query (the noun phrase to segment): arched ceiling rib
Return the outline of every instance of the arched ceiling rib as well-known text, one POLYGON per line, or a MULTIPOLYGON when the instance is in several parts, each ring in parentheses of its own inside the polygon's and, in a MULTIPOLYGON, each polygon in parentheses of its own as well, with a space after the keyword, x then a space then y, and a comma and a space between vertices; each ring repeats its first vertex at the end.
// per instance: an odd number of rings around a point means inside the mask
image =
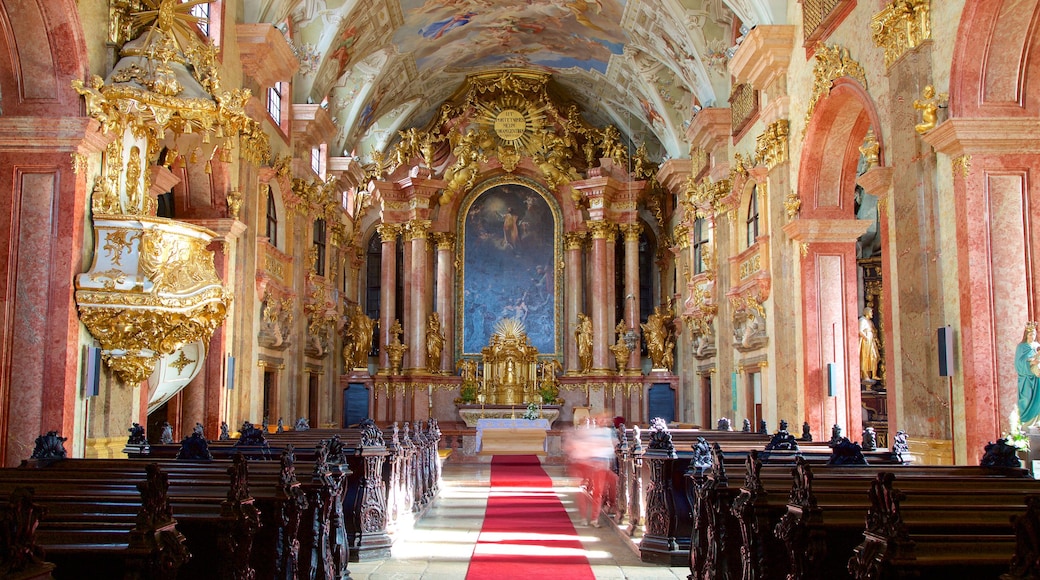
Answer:
POLYGON ((735 23, 782 22, 786 3, 781 0, 261 0, 245 3, 245 19, 250 22, 269 22, 285 32, 302 64, 293 85, 295 102, 327 102, 339 131, 329 150, 365 156, 392 143, 397 130, 424 125, 470 74, 484 70, 516 67, 552 72, 556 83, 576 102, 592 125, 614 123, 634 144, 642 144, 661 157, 683 157, 689 153, 684 134, 696 108, 727 102, 730 81, 725 62, 735 23))

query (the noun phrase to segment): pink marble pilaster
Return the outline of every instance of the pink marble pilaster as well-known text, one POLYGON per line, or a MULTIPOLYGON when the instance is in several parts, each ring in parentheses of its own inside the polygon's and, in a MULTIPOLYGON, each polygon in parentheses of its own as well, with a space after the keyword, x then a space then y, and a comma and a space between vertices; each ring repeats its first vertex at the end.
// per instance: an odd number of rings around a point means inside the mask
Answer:
MULTIPOLYGON (((624 279, 625 293, 624 308, 626 328, 636 332, 638 336, 640 295, 639 282, 639 239, 642 229, 641 224, 626 224, 621 226, 624 237, 625 266, 624 279)), ((637 341, 636 346, 630 354, 626 367, 628 371, 638 371, 640 367, 640 353, 637 341)))
POLYGON ((402 226, 398 224, 384 224, 378 225, 378 232, 381 237, 381 284, 379 334, 380 338, 379 353, 379 365, 380 371, 386 371, 390 366, 388 355, 385 345, 391 342, 390 330, 395 320, 396 288, 396 257, 397 236, 401 233, 402 226))
POLYGON ((860 433, 862 428, 862 413, 859 382, 857 281, 856 274, 856 240, 868 227, 864 220, 817 220, 800 218, 790 222, 782 229, 792 240, 805 245, 801 265, 803 296, 803 324, 806 418, 814 432, 829 433, 833 423, 841 426, 843 434, 851 439, 860 433), (828 363, 837 363, 842 374, 842 391, 836 399, 828 396, 826 371, 828 363))
POLYGON ((614 326, 611 320, 614 306, 608 302, 610 294, 606 288, 614 282, 609 278, 610 270, 608 262, 613 262, 613 257, 607 254, 613 244, 608 245, 608 239, 616 234, 616 225, 603 220, 587 222, 592 235, 591 256, 591 292, 593 336, 593 358, 591 370, 593 374, 610 374, 612 366, 608 363, 610 352, 608 346, 614 326))
POLYGON ((564 344, 564 367, 566 373, 574 373, 578 371, 579 365, 576 342, 574 338, 577 327, 577 315, 582 312, 582 298, 583 262, 582 258, 585 241, 587 234, 583 232, 569 232, 564 235, 565 251, 565 287, 564 294, 565 300, 566 324, 564 344))
POLYGON ((427 242, 430 220, 413 219, 409 221, 405 232, 406 252, 410 253, 411 258, 406 264, 408 275, 405 286, 406 298, 405 333, 408 337, 409 350, 406 356, 410 362, 405 370, 413 372, 424 372, 426 367, 426 352, 425 329, 428 316, 426 289, 429 275, 427 242))
POLYGON ((436 310, 439 314, 445 339, 440 366, 440 370, 451 372, 453 368, 455 342, 454 337, 455 316, 454 307, 454 263, 455 233, 443 232, 436 235, 437 253, 437 283, 436 310))

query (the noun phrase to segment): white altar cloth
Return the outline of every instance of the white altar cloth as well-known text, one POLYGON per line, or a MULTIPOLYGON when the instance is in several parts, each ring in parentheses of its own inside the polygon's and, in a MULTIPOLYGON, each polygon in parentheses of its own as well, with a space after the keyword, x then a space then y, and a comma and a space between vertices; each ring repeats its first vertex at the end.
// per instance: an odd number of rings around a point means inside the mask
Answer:
MULTIPOLYGON (((482 448, 483 432, 487 429, 540 429, 544 432, 550 430, 550 422, 546 419, 535 419, 487 418, 477 420, 476 433, 476 440, 475 451, 480 452, 482 448)), ((547 451, 547 441, 543 446, 543 451, 547 451)))

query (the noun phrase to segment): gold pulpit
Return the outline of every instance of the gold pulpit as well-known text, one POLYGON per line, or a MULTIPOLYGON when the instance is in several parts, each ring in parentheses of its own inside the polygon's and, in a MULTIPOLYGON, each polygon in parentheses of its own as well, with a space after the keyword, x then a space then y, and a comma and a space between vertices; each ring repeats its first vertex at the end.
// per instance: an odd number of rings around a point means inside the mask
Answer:
POLYGON ((528 339, 522 322, 516 319, 508 318, 499 321, 487 347, 482 349, 483 369, 483 380, 478 389, 478 399, 481 404, 521 406, 530 403, 541 404, 541 397, 538 390, 536 369, 538 352, 536 348, 528 344, 528 339))

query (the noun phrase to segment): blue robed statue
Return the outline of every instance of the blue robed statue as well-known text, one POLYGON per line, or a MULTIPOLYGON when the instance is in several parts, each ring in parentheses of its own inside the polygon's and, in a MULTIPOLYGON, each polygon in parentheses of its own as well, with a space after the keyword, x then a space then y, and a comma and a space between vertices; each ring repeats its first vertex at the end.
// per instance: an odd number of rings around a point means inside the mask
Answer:
POLYGON ((1037 341, 1037 322, 1028 322, 1025 328, 1022 342, 1017 346, 1015 354, 1015 368, 1018 375, 1018 410, 1020 422, 1023 427, 1029 426, 1037 422, 1040 417, 1040 354, 1040 345, 1037 341))

